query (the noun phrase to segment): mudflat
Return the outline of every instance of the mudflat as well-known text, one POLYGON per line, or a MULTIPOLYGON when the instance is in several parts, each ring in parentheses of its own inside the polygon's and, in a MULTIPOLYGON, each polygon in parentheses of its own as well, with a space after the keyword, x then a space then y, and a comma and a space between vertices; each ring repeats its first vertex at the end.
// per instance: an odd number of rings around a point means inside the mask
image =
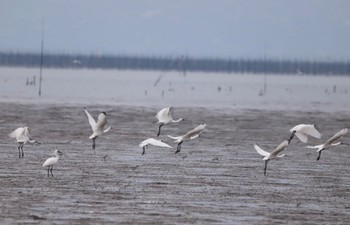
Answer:
MULTIPOLYGON (((173 149, 150 146, 144 156, 138 145, 144 139, 156 136, 158 128, 154 117, 159 107, 85 105, 95 119, 101 111, 106 111, 109 124, 113 129, 96 140, 96 150, 91 149, 92 142, 88 138, 92 132, 82 106, 65 105, 1 103, 0 118, 1 151, 0 162, 0 224, 350 224, 350 148, 346 145, 323 151, 321 160, 316 161, 317 154, 314 149, 307 149, 306 145, 320 144, 344 127, 350 127, 349 113, 343 112, 250 110, 229 108, 180 107, 174 109, 174 118, 183 117, 185 122, 163 126, 160 139, 174 147, 173 149), (263 175, 264 163, 252 145, 257 142, 264 150, 271 151, 290 136, 289 128, 301 123, 316 124, 323 137, 319 140, 312 138, 305 144, 294 138, 285 151, 286 157, 269 162, 267 176, 263 175), (30 127, 33 138, 41 142, 41 146, 25 145, 23 158, 18 158, 17 144, 7 135, 21 125, 30 127), (175 154, 176 145, 167 135, 177 136, 185 133, 201 123, 207 123, 206 129, 199 138, 183 143, 181 152, 175 154), (46 169, 41 166, 47 158, 52 156, 56 148, 64 154, 53 169, 54 177, 48 177, 46 169)), ((348 135, 343 140, 350 143, 348 135)))

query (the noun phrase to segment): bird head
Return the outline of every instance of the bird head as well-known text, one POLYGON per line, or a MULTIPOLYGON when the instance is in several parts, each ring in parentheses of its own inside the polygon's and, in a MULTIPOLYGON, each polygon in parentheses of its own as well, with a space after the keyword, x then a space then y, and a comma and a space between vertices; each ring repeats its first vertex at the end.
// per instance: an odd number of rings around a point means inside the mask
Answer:
POLYGON ((57 150, 55 150, 54 153, 56 155, 62 156, 63 154, 61 151, 57 150))

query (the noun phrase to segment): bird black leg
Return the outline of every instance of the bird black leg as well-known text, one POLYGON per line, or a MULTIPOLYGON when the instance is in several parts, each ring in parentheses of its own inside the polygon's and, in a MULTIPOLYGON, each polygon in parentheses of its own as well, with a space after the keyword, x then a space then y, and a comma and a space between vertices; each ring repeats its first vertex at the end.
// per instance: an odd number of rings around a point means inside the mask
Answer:
POLYGON ((50 169, 52 177, 53 177, 53 172, 52 174, 53 166, 51 166, 51 169, 50 169))
POLYGON ((177 150, 175 153, 177 153, 181 151, 181 145, 183 141, 182 141, 178 143, 177 150))
POLYGON ((264 175, 266 175, 267 167, 268 161, 270 160, 266 160, 265 162, 264 175))
POLYGON ((48 166, 48 178, 49 176, 50 166, 48 166))
POLYGON ((22 145, 21 143, 18 147, 19 154, 19 158, 21 158, 21 145, 22 145))
POLYGON ((294 137, 296 132, 297 131, 293 131, 292 134, 288 140, 288 145, 294 137))
POLYGON ((93 143, 92 144, 92 149, 95 149, 95 141, 96 137, 92 139, 93 143))
POLYGON ((322 151, 319 151, 319 155, 318 156, 317 161, 320 160, 321 154, 322 151))
POLYGON ((157 132, 157 137, 159 137, 161 129, 161 128, 164 124, 163 123, 159 125, 158 134, 157 132))
POLYGON ((145 146, 143 146, 143 150, 142 155, 146 154, 145 153, 145 148, 146 150, 145 146))
POLYGON ((22 159, 24 157, 24 153, 23 150, 24 144, 21 145, 22 155, 22 159))

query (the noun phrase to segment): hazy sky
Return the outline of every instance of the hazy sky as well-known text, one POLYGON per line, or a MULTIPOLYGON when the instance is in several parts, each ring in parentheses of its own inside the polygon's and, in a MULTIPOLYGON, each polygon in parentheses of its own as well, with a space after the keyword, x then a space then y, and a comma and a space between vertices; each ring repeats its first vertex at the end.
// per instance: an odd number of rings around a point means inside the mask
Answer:
POLYGON ((313 59, 350 59, 350 1, 345 0, 193 0, 55 0, 2 0, 0 4, 0 50, 25 51, 40 51, 42 19, 45 18, 45 51, 55 53, 92 53, 158 55, 185 54, 191 56, 218 57, 263 57, 265 54, 270 57, 313 59))

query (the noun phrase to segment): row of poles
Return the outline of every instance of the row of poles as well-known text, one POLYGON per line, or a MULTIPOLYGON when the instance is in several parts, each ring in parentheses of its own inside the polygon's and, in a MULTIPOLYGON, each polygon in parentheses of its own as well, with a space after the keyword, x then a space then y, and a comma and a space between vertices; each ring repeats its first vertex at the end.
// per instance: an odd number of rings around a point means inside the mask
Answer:
POLYGON ((43 58, 44 42, 44 20, 43 18, 42 24, 41 41, 41 53, 40 64, 40 68, 39 85, 39 97, 41 96, 42 92, 42 72, 43 62, 43 58))

